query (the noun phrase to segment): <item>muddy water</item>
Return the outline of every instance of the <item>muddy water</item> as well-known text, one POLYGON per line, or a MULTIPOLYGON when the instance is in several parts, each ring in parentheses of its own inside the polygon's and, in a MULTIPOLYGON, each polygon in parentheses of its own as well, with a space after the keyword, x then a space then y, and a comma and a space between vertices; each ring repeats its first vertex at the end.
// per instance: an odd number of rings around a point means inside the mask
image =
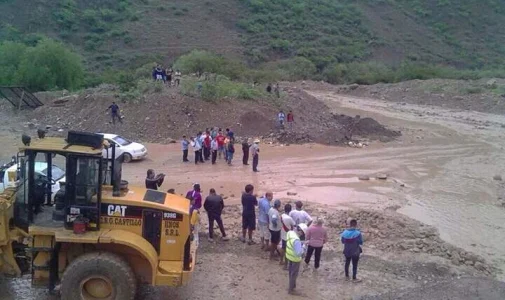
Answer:
MULTIPOLYGON (((443 238, 455 245, 480 255, 505 270, 505 210, 497 199, 501 186, 491 178, 496 174, 505 174, 505 157, 503 153, 505 129, 501 128, 501 120, 498 116, 460 112, 409 105, 390 104, 382 101, 341 97, 325 93, 314 93, 338 112, 373 117, 383 123, 402 131, 404 135, 396 141, 387 144, 373 143, 368 147, 361 149, 315 145, 261 145, 260 173, 253 173, 250 166, 243 166, 238 152, 233 166, 227 166, 222 160, 213 166, 208 163, 196 166, 192 163, 182 164, 180 146, 148 144, 149 156, 146 160, 125 165, 123 177, 132 183, 142 185, 147 168, 167 174, 163 189, 175 188, 177 193, 185 193, 195 181, 200 183, 205 193, 212 187, 226 197, 226 203, 238 203, 242 188, 250 182, 257 187, 258 195, 271 189, 277 198, 307 200, 347 208, 360 207, 380 209, 391 207, 401 207, 399 211, 411 217, 435 226, 443 238), (390 177, 385 181, 373 179, 377 173, 387 173, 390 177), (370 181, 358 181, 360 174, 372 177, 370 181), (297 194, 288 196, 288 192, 297 194)), ((29 289, 28 278, 0 283, 0 290, 7 291, 6 296, 0 299, 53 299, 40 291, 29 289)))
MULTIPOLYGON (((409 216, 436 227, 445 240, 466 250, 481 255, 505 271, 505 209, 499 196, 503 196, 503 184, 492 179, 495 174, 505 174, 505 156, 504 152, 505 120, 502 116, 464 111, 447 110, 428 106, 404 105, 369 99, 360 99, 340 96, 327 93, 313 93, 340 112, 351 113, 374 117, 384 123, 403 129, 404 135, 397 143, 402 145, 390 147, 376 157, 382 167, 388 169, 388 173, 408 184, 407 187, 393 193, 394 197, 404 198, 406 204, 399 211, 409 216)), ((501 280, 505 280, 505 275, 500 275, 501 280)))

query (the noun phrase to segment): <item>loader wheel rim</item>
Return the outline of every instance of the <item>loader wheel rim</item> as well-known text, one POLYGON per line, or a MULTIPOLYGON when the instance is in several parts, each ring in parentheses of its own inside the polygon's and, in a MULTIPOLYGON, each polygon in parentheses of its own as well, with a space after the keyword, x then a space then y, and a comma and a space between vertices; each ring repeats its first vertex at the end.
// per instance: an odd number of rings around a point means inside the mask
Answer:
POLYGON ((81 293, 82 299, 87 300, 108 300, 113 299, 114 289, 111 280, 105 277, 101 276, 91 276, 81 281, 81 293))

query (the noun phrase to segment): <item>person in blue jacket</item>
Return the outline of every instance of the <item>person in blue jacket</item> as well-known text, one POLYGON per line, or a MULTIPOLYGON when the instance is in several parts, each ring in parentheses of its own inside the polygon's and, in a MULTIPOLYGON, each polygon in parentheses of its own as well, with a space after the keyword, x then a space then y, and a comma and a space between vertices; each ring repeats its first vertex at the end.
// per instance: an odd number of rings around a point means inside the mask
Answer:
POLYGON ((345 230, 341 235, 341 240, 344 245, 343 253, 346 259, 345 264, 345 272, 346 280, 349 280, 349 268, 351 261, 353 266, 353 277, 352 275, 353 282, 360 282, 361 280, 357 278, 357 271, 359 258, 362 251, 361 246, 363 243, 363 238, 361 233, 359 229, 357 229, 357 222, 355 219, 351 219, 349 223, 349 228, 345 230))

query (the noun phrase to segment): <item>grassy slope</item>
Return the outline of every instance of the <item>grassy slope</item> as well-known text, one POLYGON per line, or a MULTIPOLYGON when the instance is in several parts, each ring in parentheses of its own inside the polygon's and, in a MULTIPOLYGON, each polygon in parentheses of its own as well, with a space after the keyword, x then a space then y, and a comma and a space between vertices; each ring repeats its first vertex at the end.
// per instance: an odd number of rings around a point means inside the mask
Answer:
POLYGON ((329 63, 368 60, 377 60, 396 65, 405 59, 454 65, 464 67, 479 67, 505 64, 505 5, 505 1, 499 0, 214 0, 0 0, 0 38, 7 39, 27 33, 39 33, 63 40, 75 46, 89 60, 91 68, 113 65, 126 65, 140 60, 145 61, 160 57, 166 62, 172 61, 175 56, 195 48, 207 49, 239 57, 245 54, 249 61, 258 62, 300 55, 310 58, 320 69, 329 63))

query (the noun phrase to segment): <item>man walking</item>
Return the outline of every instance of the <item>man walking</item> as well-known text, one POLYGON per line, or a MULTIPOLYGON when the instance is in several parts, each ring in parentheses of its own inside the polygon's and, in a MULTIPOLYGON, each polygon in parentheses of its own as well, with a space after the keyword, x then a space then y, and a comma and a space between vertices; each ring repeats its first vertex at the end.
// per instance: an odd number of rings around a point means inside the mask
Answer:
POLYGON ((352 278, 353 282, 359 282, 362 280, 357 278, 357 271, 359 259, 360 255, 362 251, 361 246, 363 244, 363 240, 361 232, 357 228, 357 222, 355 219, 351 219, 349 223, 349 228, 345 230, 341 235, 341 240, 344 245, 343 253, 346 259, 345 264, 345 274, 346 280, 350 280, 349 275, 349 266, 352 261, 353 268, 353 274, 352 278))
POLYGON ((183 162, 189 162, 188 158, 188 154, 189 142, 187 139, 186 135, 183 135, 182 139, 181 144, 183 155, 183 162))
POLYGON ((254 185, 248 184, 245 188, 245 193, 242 194, 241 200, 243 209, 242 216, 242 236, 240 239, 244 244, 246 241, 246 231, 248 234, 249 239, 248 244, 251 245, 255 244, 252 238, 253 231, 256 229, 256 221, 255 208, 258 204, 258 202, 255 195, 253 195, 254 191, 254 185))
POLYGON ((299 272, 300 264, 302 260, 303 251, 303 247, 300 238, 304 235, 307 228, 305 224, 301 224, 295 228, 297 229, 292 230, 287 233, 286 259, 288 262, 289 280, 288 293, 292 295, 300 295, 300 293, 295 290, 296 286, 296 282, 299 272))
POLYGON ((274 202, 273 207, 271 207, 268 213, 269 224, 270 238, 270 259, 274 259, 274 255, 280 242, 281 238, 282 221, 279 212, 281 206, 281 202, 278 198, 274 202))
POLYGON ((314 267, 317 271, 320 265, 320 260, 323 246, 327 241, 328 239, 326 230, 323 226, 323 218, 317 218, 316 223, 308 228, 306 238, 308 245, 307 253, 305 258, 306 268, 308 268, 313 253, 315 252, 315 262, 314 267))
POLYGON ((258 209, 259 214, 258 219, 258 224, 260 232, 261 244, 261 249, 267 251, 269 250, 270 233, 269 228, 269 217, 268 217, 271 206, 270 203, 273 198, 273 192, 267 192, 264 197, 259 200, 258 209))
POLYGON ((259 139, 255 139, 257 140, 254 140, 254 144, 250 147, 250 150, 253 161, 252 166, 253 172, 259 172, 259 170, 257 169, 259 161, 259 151, 260 153, 259 144, 259 139))
POLYGON ((204 209, 207 211, 209 223, 209 242, 214 242, 214 221, 216 221, 218 225, 222 235, 221 239, 224 241, 228 241, 229 239, 226 235, 221 215, 224 208, 224 202, 223 198, 219 195, 217 195, 215 189, 210 189, 210 194, 206 198, 204 204, 204 209))
POLYGON ((112 104, 108 107, 106 111, 110 110, 111 114, 112 123, 115 124, 115 119, 117 118, 120 123, 122 123, 122 118, 121 118, 119 106, 114 102, 112 102, 112 104))
POLYGON ((287 235, 287 232, 291 231, 296 225, 294 221, 289 215, 290 211, 291 213, 292 207, 289 203, 284 206, 284 212, 281 217, 282 228, 281 231, 281 251, 280 264, 283 265, 285 270, 288 268, 287 261, 285 258, 287 235))
POLYGON ((249 149, 250 145, 248 143, 247 139, 244 139, 242 144, 243 158, 243 165, 248 165, 249 153, 249 149))
POLYGON ((290 110, 287 115, 287 121, 288 127, 291 131, 293 129, 294 117, 294 115, 291 110, 290 110))
POLYGON ((212 164, 215 164, 216 162, 218 149, 218 144, 217 139, 214 138, 211 143, 211 160, 212 164))

